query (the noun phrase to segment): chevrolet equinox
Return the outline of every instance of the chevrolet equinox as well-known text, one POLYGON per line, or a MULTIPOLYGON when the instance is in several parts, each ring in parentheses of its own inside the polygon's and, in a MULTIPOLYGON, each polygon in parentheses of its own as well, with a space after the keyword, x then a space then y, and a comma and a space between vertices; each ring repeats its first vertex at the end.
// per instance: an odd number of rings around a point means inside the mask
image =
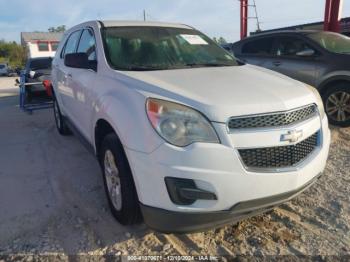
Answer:
POLYGON ((128 225, 144 221, 150 227, 162 232, 193 232, 232 223, 263 212, 291 199, 310 186, 324 170, 330 143, 330 132, 322 101, 316 89, 275 72, 252 65, 245 65, 236 60, 234 56, 217 45, 207 36, 188 25, 152 22, 110 21, 91 21, 76 26, 66 32, 60 44, 53 62, 52 78, 54 94, 54 113, 57 129, 62 136, 74 132, 96 156, 102 168, 105 188, 112 213, 121 224, 128 225))

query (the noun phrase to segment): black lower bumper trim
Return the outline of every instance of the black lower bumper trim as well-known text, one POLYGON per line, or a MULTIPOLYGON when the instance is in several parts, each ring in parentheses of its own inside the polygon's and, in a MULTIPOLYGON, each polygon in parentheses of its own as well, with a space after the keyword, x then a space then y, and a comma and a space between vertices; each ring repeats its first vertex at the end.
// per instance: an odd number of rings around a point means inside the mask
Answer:
POLYGON ((321 174, 308 183, 297 189, 289 192, 265 198, 247 201, 238 203, 229 210, 210 212, 200 212, 196 213, 190 212, 179 212, 171 211, 140 204, 142 213, 146 224, 153 229, 165 233, 187 233, 203 231, 212 228, 218 227, 226 224, 235 223, 249 217, 263 213, 283 203, 292 199, 312 185, 320 176, 321 174))

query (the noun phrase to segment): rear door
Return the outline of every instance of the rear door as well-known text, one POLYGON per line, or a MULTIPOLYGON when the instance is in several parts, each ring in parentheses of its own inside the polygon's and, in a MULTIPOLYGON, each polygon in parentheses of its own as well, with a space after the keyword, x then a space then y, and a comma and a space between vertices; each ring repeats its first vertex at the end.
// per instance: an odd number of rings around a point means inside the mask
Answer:
POLYGON ((276 43, 273 51, 274 55, 274 59, 270 63, 269 67, 274 70, 297 80, 307 83, 311 85, 315 85, 316 78, 317 74, 317 61, 321 54, 308 42, 301 37, 297 36, 292 36, 281 36, 276 38, 276 43), (315 54, 308 56, 302 56, 297 53, 307 50, 313 50, 315 54))
POLYGON ((273 47, 275 39, 271 35, 266 37, 261 37, 257 38, 249 39, 243 42, 240 49, 237 53, 234 52, 237 58, 246 63, 264 67, 271 69, 272 65, 271 63, 273 59, 273 47))

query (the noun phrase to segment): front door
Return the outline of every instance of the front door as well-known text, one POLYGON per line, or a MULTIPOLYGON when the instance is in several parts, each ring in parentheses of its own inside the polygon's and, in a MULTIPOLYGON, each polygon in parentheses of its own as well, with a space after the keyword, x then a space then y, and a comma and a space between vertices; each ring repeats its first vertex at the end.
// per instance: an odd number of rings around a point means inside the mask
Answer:
POLYGON ((301 38, 292 36, 283 36, 276 39, 276 45, 273 52, 274 53, 274 57, 269 66, 273 70, 279 72, 297 80, 301 81, 314 86, 316 84, 317 70, 317 60, 321 54, 301 38), (306 55, 300 52, 310 51, 312 50, 315 53, 306 55))
POLYGON ((83 31, 79 30, 72 33, 69 37, 60 55, 60 59, 56 60, 53 65, 55 73, 55 76, 57 80, 57 87, 60 94, 58 97, 61 99, 60 103, 61 109, 63 109, 65 116, 73 120, 73 111, 72 111, 75 101, 72 83, 72 72, 75 69, 65 66, 64 61, 64 56, 67 54, 75 53, 79 40, 79 39, 82 32, 83 31))
MULTIPOLYGON (((76 68, 72 68, 71 71, 70 87, 72 88, 74 95, 74 103, 72 107, 73 120, 75 125, 78 130, 85 138, 89 140, 91 134, 89 132, 91 129, 91 118, 93 107, 95 89, 99 86, 96 84, 97 80, 97 72, 93 69, 76 68)), ((88 57, 89 62, 93 65, 97 66, 96 49, 96 44, 94 35, 92 29, 88 28, 83 30, 77 49, 76 53, 86 53, 88 57)))

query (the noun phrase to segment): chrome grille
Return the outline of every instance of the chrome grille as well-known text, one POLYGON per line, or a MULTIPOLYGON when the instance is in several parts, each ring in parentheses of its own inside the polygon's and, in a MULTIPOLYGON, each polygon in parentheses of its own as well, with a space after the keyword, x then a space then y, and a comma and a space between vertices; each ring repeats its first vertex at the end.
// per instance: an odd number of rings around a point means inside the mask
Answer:
POLYGON ((306 159, 318 146, 319 131, 308 138, 294 145, 274 147, 263 148, 249 149, 240 149, 238 150, 242 160, 247 168, 260 169, 271 169, 292 167, 296 165, 306 159))
POLYGON ((306 107, 290 111, 260 115, 243 117, 231 118, 228 123, 228 128, 231 130, 235 129, 258 128, 262 128, 284 126, 289 125, 296 122, 305 120, 313 116, 317 111, 316 105, 311 105, 306 107))

